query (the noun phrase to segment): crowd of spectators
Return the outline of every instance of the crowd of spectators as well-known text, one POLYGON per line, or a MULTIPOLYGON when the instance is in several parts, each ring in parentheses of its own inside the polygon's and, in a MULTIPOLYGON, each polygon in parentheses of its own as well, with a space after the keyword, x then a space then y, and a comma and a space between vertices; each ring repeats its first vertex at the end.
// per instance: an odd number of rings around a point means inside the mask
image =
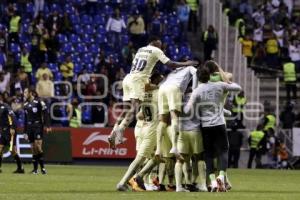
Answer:
MULTIPOLYGON (((132 60, 138 48, 147 44, 147 38, 151 35, 157 35, 162 38, 166 54, 173 59, 178 59, 179 55, 192 56, 186 39, 188 31, 197 32, 197 16, 198 0, 179 1, 171 0, 121 0, 111 1, 103 0, 99 1, 91 0, 2 0, 0 6, 0 92, 5 94, 6 103, 12 105, 17 114, 18 122, 22 125, 22 105, 23 101, 22 93, 26 87, 34 87, 41 98, 45 100, 52 114, 56 116, 57 121, 53 119, 53 124, 61 124, 67 126, 69 121, 67 106, 55 106, 50 109, 54 102, 62 104, 71 104, 73 98, 78 100, 78 104, 84 102, 103 103, 108 106, 108 111, 117 102, 122 101, 122 86, 120 82, 130 69, 132 60), (103 99, 92 98, 94 96, 102 96, 107 89, 108 93, 103 99), (66 119, 59 121, 59 116, 66 119), (99 73, 101 77, 93 75, 99 73)), ((83 124, 91 124, 104 122, 105 113, 102 106, 83 106, 82 111, 82 118, 83 124)), ((115 117, 109 116, 108 124, 112 125, 115 117)), ((167 69, 163 66, 159 66, 163 73, 167 69)))
POLYGON ((299 29, 300 17, 299 13, 293 11, 294 5, 294 0, 269 0, 257 1, 257 5, 247 0, 242 0, 237 3, 231 3, 234 2, 225 0, 223 9, 229 17, 229 22, 239 30, 239 38, 242 44, 243 55, 248 58, 248 64, 252 66, 264 66, 273 69, 282 69, 282 64, 286 58, 290 58, 296 65, 297 72, 300 72, 300 47, 299 43, 300 39, 300 31, 299 29))

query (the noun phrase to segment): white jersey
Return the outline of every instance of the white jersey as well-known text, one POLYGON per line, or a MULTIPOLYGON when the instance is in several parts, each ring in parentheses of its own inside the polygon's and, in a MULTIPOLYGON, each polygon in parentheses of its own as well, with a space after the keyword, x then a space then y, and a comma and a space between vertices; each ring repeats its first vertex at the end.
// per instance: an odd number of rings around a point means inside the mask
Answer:
POLYGON ((189 113, 193 110, 197 115, 201 117, 202 127, 209 127, 221 125, 225 125, 224 110, 224 93, 231 91, 240 91, 241 87, 234 83, 230 84, 222 82, 209 82, 204 84, 200 84, 192 93, 191 97, 188 103, 184 108, 184 113, 189 113))
POLYGON ((254 41, 258 42, 262 42, 263 40, 263 32, 262 28, 256 28, 258 29, 254 29, 253 34, 254 36, 253 37, 254 41))
POLYGON ((198 81, 197 74, 197 70, 196 68, 192 66, 187 66, 189 67, 181 67, 174 70, 169 74, 168 75, 161 85, 161 87, 163 87, 169 85, 174 85, 181 89, 182 94, 184 94, 191 79, 193 79, 193 89, 197 87, 198 81))
POLYGON ((274 30, 273 31, 274 34, 276 35, 278 43, 279 43, 280 47, 283 47, 283 44, 284 30, 282 29, 278 31, 274 30))
POLYGON ((149 91, 145 93, 144 101, 141 106, 142 111, 144 116, 144 122, 147 123, 154 123, 158 122, 158 89, 150 91, 149 91))
MULTIPOLYGON (((190 114, 189 113, 185 113, 183 112, 181 117, 179 118, 180 126, 180 130, 183 131, 199 131, 201 127, 201 123, 200 118, 195 112, 190 114)), ((187 104, 191 94, 184 95, 183 102, 185 106, 187 104)))
POLYGON ((299 61, 300 59, 300 48, 293 45, 289 45, 289 57, 290 57, 292 61, 299 61))
POLYGON ((148 45, 148 46, 140 48, 136 54, 133 60, 131 69, 130 74, 140 74, 145 76, 150 77, 151 73, 152 73, 153 69, 158 61, 160 61, 164 64, 166 64, 170 59, 166 56, 162 50, 158 48, 151 45, 148 45))

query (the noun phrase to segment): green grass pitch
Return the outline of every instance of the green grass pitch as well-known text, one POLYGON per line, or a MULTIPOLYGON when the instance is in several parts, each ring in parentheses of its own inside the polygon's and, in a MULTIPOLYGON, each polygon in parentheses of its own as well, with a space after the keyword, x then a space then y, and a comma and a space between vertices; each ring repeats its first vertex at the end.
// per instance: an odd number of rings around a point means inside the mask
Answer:
POLYGON ((16 175, 10 173, 15 169, 15 165, 4 163, 2 167, 3 172, 0 176, 0 200, 83 200, 113 200, 126 199, 135 200, 142 199, 161 200, 170 199, 174 200, 193 199, 214 200, 212 199, 233 200, 300 200, 300 171, 258 170, 229 170, 230 179, 233 185, 233 190, 227 193, 186 193, 164 192, 115 192, 115 186, 125 171, 126 167, 89 166, 75 166, 53 165, 47 165, 48 175, 32 175, 27 173, 31 170, 31 166, 25 165, 26 175, 16 175))

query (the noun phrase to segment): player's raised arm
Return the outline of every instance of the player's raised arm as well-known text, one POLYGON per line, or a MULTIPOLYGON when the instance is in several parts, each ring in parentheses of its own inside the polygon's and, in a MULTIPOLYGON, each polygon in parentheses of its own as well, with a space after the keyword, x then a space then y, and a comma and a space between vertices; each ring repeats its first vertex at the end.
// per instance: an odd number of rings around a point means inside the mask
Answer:
POLYGON ((194 68, 195 69, 191 68, 192 80, 192 88, 193 90, 197 88, 198 84, 198 79, 199 81, 197 72, 198 70, 194 68))
POLYGON ((165 63, 168 67, 173 68, 183 67, 188 66, 195 66, 199 64, 199 62, 198 61, 194 61, 190 60, 183 62, 178 62, 169 60, 167 63, 165 63))
POLYGON ((225 88, 223 88, 227 91, 236 92, 238 92, 242 90, 241 86, 236 83, 223 83, 222 81, 222 85, 223 84, 225 88))

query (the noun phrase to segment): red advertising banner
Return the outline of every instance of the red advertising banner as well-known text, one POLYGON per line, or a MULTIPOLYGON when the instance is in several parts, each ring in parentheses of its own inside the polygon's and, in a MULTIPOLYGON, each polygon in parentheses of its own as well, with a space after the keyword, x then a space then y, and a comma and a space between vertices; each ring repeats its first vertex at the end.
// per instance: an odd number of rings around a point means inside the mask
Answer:
POLYGON ((136 154, 135 146, 134 129, 126 129, 124 136, 124 140, 125 140, 123 144, 118 144, 116 150, 109 149, 108 137, 112 129, 110 128, 71 128, 72 152, 72 157, 75 158, 116 158, 114 159, 123 158, 125 159, 130 158, 134 158, 136 154))

